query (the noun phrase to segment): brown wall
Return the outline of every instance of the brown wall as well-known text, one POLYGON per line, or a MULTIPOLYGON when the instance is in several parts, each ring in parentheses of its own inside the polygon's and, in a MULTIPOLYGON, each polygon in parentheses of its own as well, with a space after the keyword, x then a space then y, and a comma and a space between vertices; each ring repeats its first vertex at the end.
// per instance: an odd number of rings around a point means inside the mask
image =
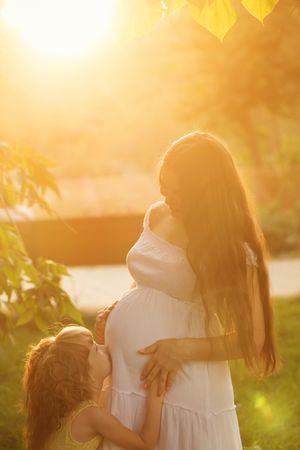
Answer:
POLYGON ((118 215, 89 218, 67 219, 66 222, 51 220, 45 220, 22 222, 18 224, 26 246, 30 256, 34 259, 40 256, 60 262, 69 265, 86 265, 109 264, 118 264, 125 263, 126 255, 128 251, 137 239, 142 229, 142 215, 118 215))

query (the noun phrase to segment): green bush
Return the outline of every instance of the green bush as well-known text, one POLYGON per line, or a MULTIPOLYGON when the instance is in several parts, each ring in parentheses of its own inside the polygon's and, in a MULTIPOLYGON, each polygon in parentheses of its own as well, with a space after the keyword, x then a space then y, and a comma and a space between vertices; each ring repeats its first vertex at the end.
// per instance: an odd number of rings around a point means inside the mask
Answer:
POLYGON ((299 252, 300 246, 300 200, 293 208, 285 209, 278 207, 276 202, 262 208, 261 209, 259 215, 263 231, 265 235, 269 251, 271 255, 286 254, 291 254, 299 252))
POLYGON ((16 222, 13 218, 13 213, 17 206, 24 205, 32 208, 36 205, 50 214, 53 212, 45 199, 45 194, 49 189, 58 194, 58 187, 50 170, 53 166, 52 162, 46 158, 27 149, 16 149, 4 144, 0 144, 0 210, 5 220, 0 223, 0 335, 13 339, 14 329, 33 321, 37 328, 44 332, 48 332, 48 325, 67 316, 78 322, 82 322, 81 315, 72 303, 68 295, 60 286, 61 277, 68 275, 67 269, 64 265, 40 258, 36 261, 31 260, 26 250, 16 222))

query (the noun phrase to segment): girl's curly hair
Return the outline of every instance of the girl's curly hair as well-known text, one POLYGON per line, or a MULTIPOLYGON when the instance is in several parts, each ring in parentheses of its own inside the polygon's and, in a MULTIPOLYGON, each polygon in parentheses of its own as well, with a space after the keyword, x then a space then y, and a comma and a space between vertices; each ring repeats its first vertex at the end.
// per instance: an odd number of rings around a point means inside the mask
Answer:
POLYGON ((89 354, 89 343, 92 344, 93 338, 89 330, 83 327, 75 326, 68 326, 61 330, 56 337, 43 338, 37 345, 32 347, 26 357, 23 383, 25 394, 26 423, 25 428, 25 442, 28 450, 43 450, 51 434, 60 428, 61 419, 69 414, 81 402, 92 398, 92 384, 89 372, 88 358, 89 354))

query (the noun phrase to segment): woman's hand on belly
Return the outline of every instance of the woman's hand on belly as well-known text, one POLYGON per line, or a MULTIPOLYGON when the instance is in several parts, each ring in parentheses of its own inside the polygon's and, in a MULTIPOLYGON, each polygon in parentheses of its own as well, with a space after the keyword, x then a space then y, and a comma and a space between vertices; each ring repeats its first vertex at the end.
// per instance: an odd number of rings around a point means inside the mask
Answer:
POLYGON ((143 355, 151 354, 152 355, 142 371, 141 376, 141 380, 144 381, 144 387, 148 388, 152 383, 155 378, 158 378, 158 394, 159 396, 170 389, 175 384, 177 372, 181 367, 184 361, 183 355, 180 349, 180 339, 164 339, 158 341, 151 345, 139 351, 143 355))

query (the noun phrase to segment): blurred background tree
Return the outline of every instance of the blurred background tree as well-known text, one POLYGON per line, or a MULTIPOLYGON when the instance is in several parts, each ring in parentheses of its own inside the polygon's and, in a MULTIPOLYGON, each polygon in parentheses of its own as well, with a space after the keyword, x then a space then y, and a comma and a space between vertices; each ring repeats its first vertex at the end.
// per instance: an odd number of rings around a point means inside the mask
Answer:
POLYGON ((260 201, 260 209, 261 219, 272 251, 299 249, 300 221, 300 205, 297 189, 300 178, 300 91, 299 87, 300 73, 300 61, 298 57, 300 46, 300 20, 298 3, 294 1, 285 1, 275 10, 264 27, 259 26, 249 15, 240 11, 240 19, 234 30, 223 43, 222 48, 207 36, 205 40, 195 32, 195 42, 193 46, 198 67, 189 78, 183 90, 183 100, 178 109, 180 114, 194 122, 196 117, 207 128, 226 137, 236 150, 238 159, 248 168, 245 175, 251 178, 253 189, 260 201))
POLYGON ((118 41, 107 39, 97 51, 81 58, 70 60, 37 56, 5 22, 1 21, 2 76, 0 86, 2 105, 0 112, 0 134, 5 141, 25 145, 59 162, 57 172, 63 200, 47 197, 54 209, 64 216, 83 216, 134 211, 142 213, 150 202, 159 196, 155 172, 161 155, 172 141, 185 133, 197 128, 215 133, 226 140, 254 193, 261 219, 268 234, 271 252, 295 251, 298 247, 300 223, 298 202, 299 166, 299 47, 299 32, 300 10, 298 0, 214 1, 199 0, 187 1, 130 0, 118 2, 121 16, 118 41), (218 9, 230 4, 225 13, 217 14, 218 9))
POLYGON ((208 127, 228 136, 235 134, 240 138, 242 146, 247 148, 250 163, 259 166, 265 163, 281 163, 283 158, 292 163, 300 162, 300 152, 296 152, 295 145, 282 150, 283 141, 287 132, 299 135, 300 101, 299 83, 300 75, 300 61, 297 55, 300 47, 300 16, 296 14, 294 1, 286 1, 279 9, 274 12, 266 26, 262 27, 253 20, 248 14, 240 12, 240 21, 221 48, 218 43, 208 38, 203 43, 203 37, 196 33, 193 48, 198 66, 186 84, 186 103, 183 111, 193 119, 197 117, 206 123, 208 127))

